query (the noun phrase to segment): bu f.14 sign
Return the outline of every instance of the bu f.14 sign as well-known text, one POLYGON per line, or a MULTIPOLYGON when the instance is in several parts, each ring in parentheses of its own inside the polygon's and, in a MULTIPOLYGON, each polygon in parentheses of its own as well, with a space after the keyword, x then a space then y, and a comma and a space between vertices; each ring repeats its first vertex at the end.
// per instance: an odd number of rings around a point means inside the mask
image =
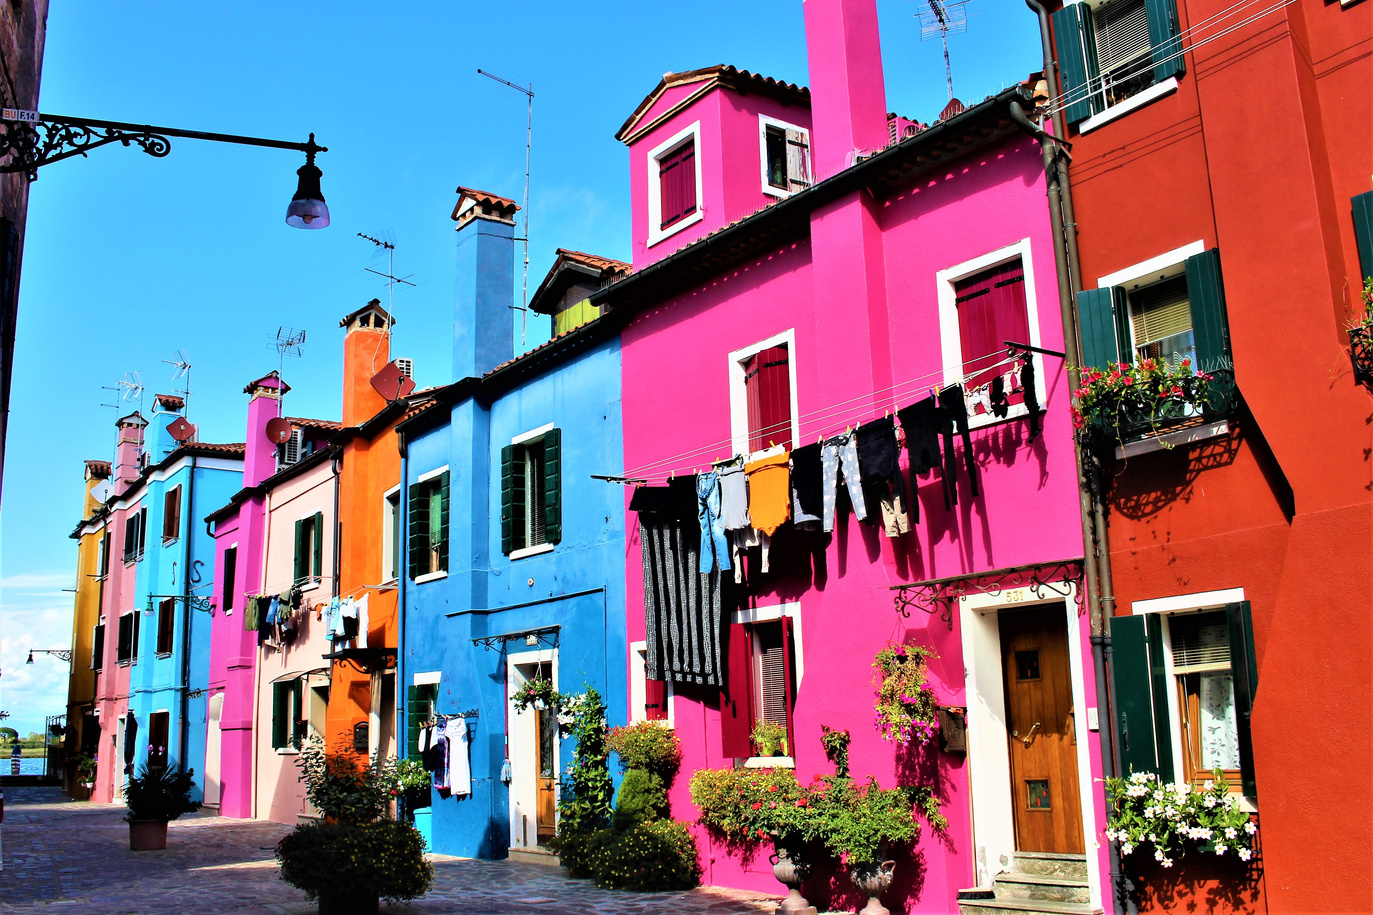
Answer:
POLYGON ((0 119, 7 121, 13 121, 36 124, 39 122, 39 113, 33 110, 29 110, 9 108, 0 109, 0 119))

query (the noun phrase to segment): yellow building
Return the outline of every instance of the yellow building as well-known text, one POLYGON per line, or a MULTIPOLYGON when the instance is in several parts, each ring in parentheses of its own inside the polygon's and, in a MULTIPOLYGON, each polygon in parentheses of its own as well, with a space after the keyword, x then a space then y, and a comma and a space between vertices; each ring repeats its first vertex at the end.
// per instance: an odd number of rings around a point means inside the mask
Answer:
POLYGON ((95 755, 99 747, 100 724, 93 711, 97 684, 97 671, 92 666, 96 628, 100 620, 103 585, 108 568, 109 534, 99 520, 107 512, 95 489, 111 477, 110 462, 90 460, 85 462, 85 499, 83 509, 83 523, 94 521, 83 534, 72 533, 79 545, 71 648, 72 652, 67 709, 65 787, 73 796, 86 797, 85 789, 76 783, 75 768, 77 754, 95 755))

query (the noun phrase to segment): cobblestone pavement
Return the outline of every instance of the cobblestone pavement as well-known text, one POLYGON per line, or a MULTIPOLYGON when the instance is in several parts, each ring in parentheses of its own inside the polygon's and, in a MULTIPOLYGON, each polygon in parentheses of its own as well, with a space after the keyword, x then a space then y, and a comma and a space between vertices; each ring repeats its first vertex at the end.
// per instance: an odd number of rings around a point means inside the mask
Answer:
MULTIPOLYGON (((122 806, 67 801, 55 788, 7 788, 0 881, 0 914, 11 915, 82 913, 142 915, 165 912, 192 915, 304 915, 318 910, 301 892, 280 881, 273 853, 276 841, 290 829, 278 824, 195 815, 170 823, 166 851, 130 853, 122 806)), ((568 880, 560 868, 512 862, 487 862, 433 855, 436 883, 428 896, 412 904, 381 908, 395 915, 450 913, 461 915, 741 915, 773 911, 778 898, 718 889, 699 889, 686 893, 635 894, 597 889, 588 882, 568 880)))

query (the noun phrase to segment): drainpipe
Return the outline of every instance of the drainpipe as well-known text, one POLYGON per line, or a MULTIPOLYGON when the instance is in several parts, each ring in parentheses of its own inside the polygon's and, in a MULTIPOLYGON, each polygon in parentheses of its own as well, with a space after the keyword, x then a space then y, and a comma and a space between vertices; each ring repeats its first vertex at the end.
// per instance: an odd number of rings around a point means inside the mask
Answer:
MULTIPOLYGON (((405 620, 405 602, 406 590, 403 586, 405 572, 399 567, 394 570, 396 577, 397 599, 397 670, 396 675, 394 729, 397 737, 397 758, 408 758, 408 751, 407 690, 405 682, 405 620)), ((397 443, 401 461, 401 475, 398 511, 404 511, 407 504, 408 450, 405 432, 397 430, 397 443)), ((404 536, 405 530, 403 525, 401 530, 395 533, 398 538, 404 536)), ((393 544, 393 554, 395 549, 400 544, 393 544)))
MULTIPOLYGON (((1111 650, 1108 620, 1114 611, 1111 565, 1103 505, 1099 495, 1099 469, 1095 456, 1083 450, 1075 435, 1074 449, 1079 475, 1079 494, 1084 547, 1084 573, 1099 718, 1099 741, 1103 774, 1109 777, 1119 775, 1116 757, 1115 706, 1110 680, 1111 650), (1105 716, 1106 727, 1100 728, 1100 717, 1105 716)), ((1054 138, 1029 120, 1017 102, 1010 103, 1010 116, 1016 124, 1039 141, 1043 156, 1059 287, 1070 395, 1075 404, 1081 358, 1078 342, 1075 300, 1082 287, 1074 207, 1069 180, 1066 142, 1067 130, 1062 111, 1053 114, 1054 138)), ((1136 915, 1132 887, 1122 870, 1119 843, 1108 839, 1111 895, 1115 912, 1136 915)), ((1045 76, 1051 106, 1060 96, 1052 46, 1049 13, 1038 0, 1025 0, 1039 20, 1045 76)))
POLYGON ((188 720, 190 682, 190 637, 192 608, 190 604, 191 588, 191 520, 194 516, 194 500, 197 458, 192 454, 189 478, 187 489, 187 530, 183 552, 183 635, 181 649, 181 672, 179 746, 179 762, 183 770, 188 768, 189 725, 188 720))

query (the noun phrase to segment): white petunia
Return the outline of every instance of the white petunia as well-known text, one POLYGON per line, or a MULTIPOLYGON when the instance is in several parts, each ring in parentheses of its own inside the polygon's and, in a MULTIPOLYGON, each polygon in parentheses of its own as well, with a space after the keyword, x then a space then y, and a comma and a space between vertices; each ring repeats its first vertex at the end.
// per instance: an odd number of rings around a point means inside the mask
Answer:
POLYGON ((1223 855, 1225 853, 1227 846, 1218 842, 1215 847, 1215 854, 1219 855, 1223 855))
POLYGON ((1252 856, 1252 852, 1247 848, 1240 848, 1238 851, 1238 855, 1242 861, 1249 861, 1252 856))
POLYGON ((1162 866, 1166 868, 1171 868, 1173 865, 1173 860, 1169 858, 1162 858, 1161 861, 1162 866))
POLYGON ((1131 854, 1135 847, 1135 846, 1129 843, 1126 843, 1121 846, 1121 853, 1125 855, 1131 854))
POLYGON ((1244 824, 1244 829, 1246 833, 1251 835, 1255 833, 1256 829, 1255 824, 1251 821, 1249 821, 1244 824))

